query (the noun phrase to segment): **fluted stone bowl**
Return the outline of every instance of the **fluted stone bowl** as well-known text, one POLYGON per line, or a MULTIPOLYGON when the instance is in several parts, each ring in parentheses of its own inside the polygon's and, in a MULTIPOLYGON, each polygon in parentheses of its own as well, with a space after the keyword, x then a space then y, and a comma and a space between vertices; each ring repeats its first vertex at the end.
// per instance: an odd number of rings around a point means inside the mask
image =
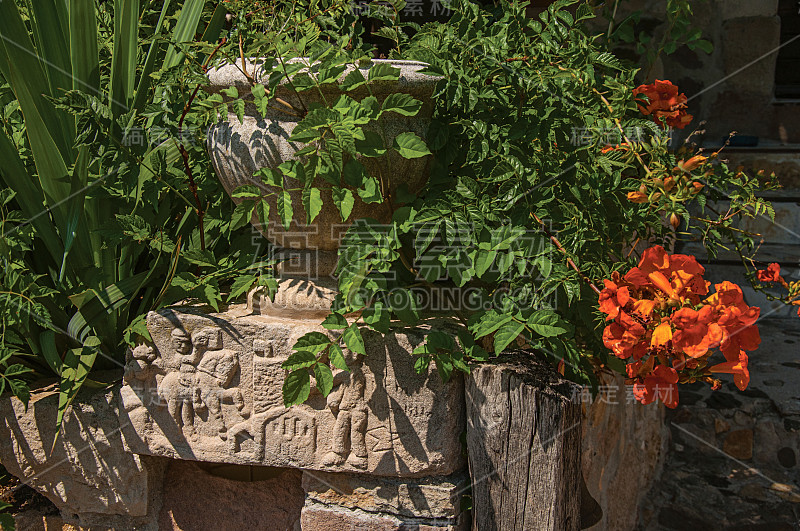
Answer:
MULTIPOLYGON (((234 113, 211 127, 208 133, 208 147, 217 175, 228 193, 245 184, 255 185, 267 192, 270 188, 252 175, 260 168, 273 168, 293 158, 305 145, 288 140, 301 117, 282 111, 279 103, 264 116, 260 115, 253 104, 249 81, 239 66, 229 64, 209 71, 210 90, 216 92, 234 85, 247 102, 243 124, 234 113)), ((281 225, 274 195, 270 200, 270 224, 262 228, 254 216, 254 225, 275 245, 289 249, 303 249, 315 251, 336 251, 339 247, 340 237, 355 219, 370 218, 387 223, 391 217, 390 204, 364 204, 354 189, 355 203, 351 215, 343 222, 329 191, 322 192, 324 205, 320 214, 312 224, 306 225, 306 214, 300 192, 290 192, 294 211, 294 218, 288 231, 281 225)), ((393 60, 375 60, 359 68, 366 79, 373 65, 387 63, 400 70, 400 81, 378 81, 370 84, 371 93, 381 102, 392 93, 407 93, 424 103, 417 116, 407 117, 387 112, 369 129, 381 135, 386 146, 391 146, 396 136, 404 132, 412 132, 425 139, 433 108, 432 93, 440 78, 420 73, 427 65, 421 62, 393 60)), ((383 181, 392 194, 403 183, 413 192, 419 190, 427 181, 430 156, 414 159, 405 159, 390 149, 387 155, 377 158, 361 158, 368 172, 383 181)), ((315 101, 322 101, 319 91, 311 90, 297 94, 285 82, 276 89, 276 96, 299 108, 307 107, 315 101)), ((267 81, 264 67, 257 62, 248 64, 247 72, 259 82, 267 81)), ((332 104, 342 92, 335 86, 325 86, 325 99, 332 104)), ((370 94, 365 86, 347 94, 359 101, 370 94)), ((298 188, 298 182, 286 178, 286 188, 298 188)), ((328 184, 318 178, 317 187, 329 188, 328 184)), ((341 74, 343 79, 354 67, 341 74)))

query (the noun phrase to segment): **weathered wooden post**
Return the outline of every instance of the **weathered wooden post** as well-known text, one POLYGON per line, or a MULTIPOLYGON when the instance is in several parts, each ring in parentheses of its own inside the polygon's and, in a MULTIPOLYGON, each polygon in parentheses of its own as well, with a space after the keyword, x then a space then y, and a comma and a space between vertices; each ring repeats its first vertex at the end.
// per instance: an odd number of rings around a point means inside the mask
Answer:
POLYGON ((467 416, 467 439, 473 501, 473 529, 484 531, 580 530, 581 484, 580 461, 581 439, 581 405, 574 397, 578 396, 576 384, 563 379, 532 352, 516 351, 502 355, 495 363, 476 366, 466 384, 467 416))

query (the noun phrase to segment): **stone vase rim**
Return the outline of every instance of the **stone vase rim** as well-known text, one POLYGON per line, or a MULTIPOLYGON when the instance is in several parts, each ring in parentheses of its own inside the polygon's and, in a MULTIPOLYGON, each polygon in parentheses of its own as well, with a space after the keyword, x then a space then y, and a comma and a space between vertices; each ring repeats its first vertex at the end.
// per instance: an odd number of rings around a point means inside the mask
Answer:
MULTIPOLYGON (((416 60, 396 59, 370 59, 368 63, 358 65, 359 70, 368 71, 372 64, 387 64, 398 67, 401 71, 399 80, 389 83, 408 85, 430 85, 442 80, 442 76, 422 73, 419 71, 431 65, 426 62, 416 60)), ((209 69, 207 75, 209 81, 207 88, 213 91, 233 86, 251 86, 251 80, 243 73, 239 62, 226 62, 220 65, 209 69)), ((263 82, 263 66, 266 61, 275 58, 258 57, 245 60, 248 73, 252 73, 252 78, 257 82, 263 82)), ((306 59, 309 57, 296 57, 285 60, 288 64, 306 59)), ((353 64, 348 62, 348 68, 343 72, 342 77, 352 70, 353 64)), ((286 83, 283 79, 281 84, 286 83)))

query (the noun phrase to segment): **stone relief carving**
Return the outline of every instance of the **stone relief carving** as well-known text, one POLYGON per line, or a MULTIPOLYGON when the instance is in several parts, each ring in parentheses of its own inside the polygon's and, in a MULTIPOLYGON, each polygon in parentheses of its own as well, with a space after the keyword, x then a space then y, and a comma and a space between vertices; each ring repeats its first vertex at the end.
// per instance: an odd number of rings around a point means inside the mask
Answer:
POLYGON ((346 461, 355 468, 364 469, 367 465, 367 457, 366 434, 368 410, 366 406, 365 396, 366 382, 363 372, 363 360, 361 356, 355 356, 351 354, 347 365, 352 368, 350 372, 339 370, 334 375, 334 388, 327 398, 326 404, 336 418, 332 440, 331 449, 325 456, 322 462, 326 465, 340 465, 346 461))
POLYGON ((464 464, 459 438, 464 426, 463 385, 456 379, 444 385, 435 373, 431 378, 415 374, 409 337, 398 335, 387 343, 380 343, 375 335, 365 358, 345 350, 350 371, 335 370, 333 391, 326 397, 314 391, 306 403, 288 409, 283 405, 282 387, 286 372, 281 366, 290 354, 297 338, 318 326, 313 322, 257 316, 204 316, 165 311, 148 315, 148 328, 155 344, 137 346, 130 354, 121 395, 124 409, 130 419, 126 440, 132 452, 207 461, 408 476, 451 473, 464 464))

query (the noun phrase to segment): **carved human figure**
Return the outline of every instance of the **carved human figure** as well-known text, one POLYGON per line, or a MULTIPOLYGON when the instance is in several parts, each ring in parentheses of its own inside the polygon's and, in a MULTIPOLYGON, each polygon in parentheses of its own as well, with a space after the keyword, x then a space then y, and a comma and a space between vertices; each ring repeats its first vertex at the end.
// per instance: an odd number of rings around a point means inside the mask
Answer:
POLYGON ((158 393, 163 402, 166 402, 169 413, 184 432, 188 431, 191 436, 195 436, 194 423, 194 404, 200 402, 195 383, 197 364, 205 351, 202 340, 198 343, 200 347, 194 346, 192 339, 188 333, 181 329, 176 328, 171 333, 173 353, 170 365, 178 370, 166 375, 159 386, 158 393))
POLYGON ((352 466, 358 468, 366 468, 367 464, 366 430, 367 426, 367 409, 365 401, 366 380, 362 370, 363 361, 361 357, 351 353, 352 358, 347 361, 352 371, 338 371, 334 376, 334 389, 327 397, 327 404, 336 419, 332 436, 331 450, 323 457, 323 464, 327 466, 340 465, 346 461, 352 466))
POLYGON ((161 370, 156 361, 158 357, 157 351, 152 346, 144 344, 140 344, 130 351, 128 355, 128 361, 125 367, 124 379, 129 385, 140 384, 152 379, 161 370))
MULTIPOLYGON (((239 367, 238 357, 236 351, 222 349, 222 338, 221 329, 207 328, 197 333, 193 339, 195 349, 204 350, 205 354, 198 363, 195 381, 196 392, 194 396, 200 400, 194 404, 195 410, 207 409, 209 413, 209 420, 216 428, 221 439, 225 439, 227 430, 222 413, 222 401, 233 402, 241 413, 244 407, 244 402, 241 392, 238 388, 228 388, 239 367)), ((248 415, 244 412, 243 417, 248 415)))

